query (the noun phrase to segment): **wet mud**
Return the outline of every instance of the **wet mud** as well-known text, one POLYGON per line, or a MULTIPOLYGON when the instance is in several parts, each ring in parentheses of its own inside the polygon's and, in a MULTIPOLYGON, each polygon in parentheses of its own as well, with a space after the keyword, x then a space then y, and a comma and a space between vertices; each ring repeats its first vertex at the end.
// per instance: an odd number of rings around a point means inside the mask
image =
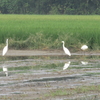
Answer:
POLYGON ((61 90, 62 92, 66 90, 73 90, 78 87, 85 86, 89 86, 96 85, 94 86, 100 85, 100 68, 99 57, 83 56, 80 57, 80 55, 76 56, 77 55, 73 55, 73 57, 69 57, 64 54, 62 51, 59 55, 55 54, 52 57, 47 54, 44 57, 42 54, 35 57, 33 55, 29 56, 29 54, 23 55, 25 54, 19 54, 17 58, 16 57, 17 54, 15 55, 12 54, 12 56, 8 53, 5 57, 5 58, 0 57, 1 60, 0 65, 0 100, 89 100, 91 99, 96 100, 94 99, 99 100, 100 96, 100 92, 99 91, 95 92, 91 91, 84 93, 80 91, 80 93, 74 94, 75 93, 69 94, 62 94, 64 95, 59 94, 54 95, 54 91, 61 90), (5 74, 5 71, 3 71, 3 67, 7 68, 8 75, 5 74), (65 63, 68 63, 70 60, 70 64, 69 65, 65 66, 65 63), (21 56, 24 55, 24 57, 21 56), (64 66, 65 68, 63 69, 64 66), (88 99, 83 99, 86 98, 88 99))

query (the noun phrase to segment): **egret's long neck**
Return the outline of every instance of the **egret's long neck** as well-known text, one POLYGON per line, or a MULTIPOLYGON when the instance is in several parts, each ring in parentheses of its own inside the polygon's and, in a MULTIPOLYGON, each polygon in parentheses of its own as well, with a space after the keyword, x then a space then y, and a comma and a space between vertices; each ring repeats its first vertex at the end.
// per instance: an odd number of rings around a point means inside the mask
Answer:
POLYGON ((7 39, 6 44, 8 47, 8 41, 7 39))
POLYGON ((63 49, 64 47, 64 42, 63 44, 63 49))

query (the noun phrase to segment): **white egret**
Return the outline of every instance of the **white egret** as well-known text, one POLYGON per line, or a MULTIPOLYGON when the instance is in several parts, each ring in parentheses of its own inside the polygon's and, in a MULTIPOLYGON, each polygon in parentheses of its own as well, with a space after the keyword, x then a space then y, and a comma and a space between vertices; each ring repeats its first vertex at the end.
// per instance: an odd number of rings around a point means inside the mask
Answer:
POLYGON ((81 48, 84 52, 84 56, 85 54, 85 50, 89 48, 88 47, 87 45, 83 45, 81 48))
POLYGON ((63 70, 67 69, 69 66, 71 62, 69 61, 66 63, 65 64, 63 68, 63 70))
POLYGON ((3 56, 7 53, 8 49, 8 38, 6 41, 6 45, 3 49, 2 56, 3 56))
POLYGON ((87 45, 83 45, 81 48, 83 51, 89 48, 88 47, 87 45))
POLYGON ((5 73, 6 76, 8 76, 8 70, 6 66, 2 66, 4 67, 2 68, 4 73, 5 73))
POLYGON ((71 54, 69 50, 64 46, 64 41, 62 41, 63 45, 63 49, 66 54, 70 56, 71 56, 71 54))

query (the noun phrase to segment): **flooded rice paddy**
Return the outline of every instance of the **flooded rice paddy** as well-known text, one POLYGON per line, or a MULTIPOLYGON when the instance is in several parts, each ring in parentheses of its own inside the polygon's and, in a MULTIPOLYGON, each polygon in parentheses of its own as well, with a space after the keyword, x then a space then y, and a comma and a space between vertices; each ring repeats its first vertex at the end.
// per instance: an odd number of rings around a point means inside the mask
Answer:
POLYGON ((0 100, 92 100, 100 100, 100 61, 99 63, 100 57, 97 55, 90 55, 73 55, 70 57, 69 57, 65 55, 58 55, 50 56, 44 55, 46 56, 10 56, 0 57, 0 100))

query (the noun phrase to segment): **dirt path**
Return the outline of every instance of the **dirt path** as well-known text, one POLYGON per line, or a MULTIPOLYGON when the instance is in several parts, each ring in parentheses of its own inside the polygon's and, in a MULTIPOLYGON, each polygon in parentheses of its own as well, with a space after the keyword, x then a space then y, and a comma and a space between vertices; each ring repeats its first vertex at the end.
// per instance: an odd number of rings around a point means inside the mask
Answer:
MULTIPOLYGON (((48 51, 36 50, 9 50, 6 55, 7 56, 61 56, 66 54, 62 51, 64 50, 52 50, 48 51)), ((100 55, 100 52, 86 52, 85 55, 100 55)), ((80 52, 70 53, 73 55, 84 55, 84 54, 81 50, 80 52)), ((0 57, 2 54, 2 50, 0 50, 0 57)))

